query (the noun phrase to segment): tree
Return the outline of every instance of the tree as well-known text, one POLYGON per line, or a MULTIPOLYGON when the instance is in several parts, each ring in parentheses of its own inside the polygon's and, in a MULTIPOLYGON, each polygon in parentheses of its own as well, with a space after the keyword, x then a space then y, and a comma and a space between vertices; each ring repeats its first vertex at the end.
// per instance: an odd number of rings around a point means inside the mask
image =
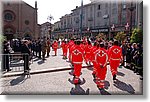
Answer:
POLYGON ((101 33, 96 36, 97 40, 101 40, 99 39, 103 40, 106 40, 106 35, 102 33, 101 33))
POLYGON ((133 43, 143 43, 143 31, 141 29, 135 28, 132 32, 131 38, 130 42, 133 43))
POLYGON ((6 37, 0 34, 0 43, 4 41, 5 39, 6 41, 6 37))
POLYGON ((126 40, 126 34, 123 32, 118 32, 116 36, 115 35, 115 39, 121 42, 125 40, 126 40))

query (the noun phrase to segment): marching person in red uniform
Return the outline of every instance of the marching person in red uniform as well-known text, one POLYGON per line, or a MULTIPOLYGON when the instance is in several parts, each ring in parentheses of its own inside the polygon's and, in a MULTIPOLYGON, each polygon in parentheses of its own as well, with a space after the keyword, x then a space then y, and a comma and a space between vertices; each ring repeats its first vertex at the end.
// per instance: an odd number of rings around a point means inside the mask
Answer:
POLYGON ((67 59, 67 54, 68 46, 67 41, 64 41, 63 50, 63 58, 66 59, 67 59))
POLYGON ((71 39, 68 44, 69 54, 69 56, 68 56, 70 63, 71 61, 71 51, 72 53, 71 49, 73 48, 74 44, 74 43, 73 39, 71 39))
POLYGON ((81 71, 83 60, 83 51, 80 46, 80 41, 78 40, 79 41, 75 41, 75 47, 72 51, 72 62, 74 66, 74 84, 78 84, 79 83, 79 79, 81 71))
POLYGON ((104 83, 106 75, 107 69, 108 56, 107 51, 104 47, 104 43, 102 41, 100 44, 100 48, 96 51, 95 60, 98 66, 97 67, 96 74, 97 78, 96 83, 98 87, 98 88, 102 89, 100 88, 104 88, 104 83))
POLYGON ((58 44, 56 40, 55 40, 52 46, 53 50, 54 48, 55 56, 57 56, 57 54, 58 44))
POLYGON ((64 42, 66 41, 63 40, 61 44, 62 51, 63 53, 63 57, 64 55, 64 47, 65 43, 64 42))
POLYGON ((95 60, 95 56, 96 52, 98 49, 99 44, 96 42, 95 42, 93 47, 92 48, 90 53, 91 55, 91 59, 90 59, 93 64, 93 73, 92 74, 95 79, 96 75, 97 64, 95 60))
POLYGON ((85 47, 85 56, 84 54, 85 63, 88 65, 90 65, 91 59, 90 61, 91 57, 91 53, 90 52, 92 48, 91 42, 89 40, 87 44, 85 47))
POLYGON ((122 60, 122 50, 120 46, 119 48, 119 44, 118 41, 115 41, 113 46, 109 48, 108 54, 109 58, 110 67, 113 78, 114 81, 116 81, 117 68, 118 68, 120 63, 122 60))

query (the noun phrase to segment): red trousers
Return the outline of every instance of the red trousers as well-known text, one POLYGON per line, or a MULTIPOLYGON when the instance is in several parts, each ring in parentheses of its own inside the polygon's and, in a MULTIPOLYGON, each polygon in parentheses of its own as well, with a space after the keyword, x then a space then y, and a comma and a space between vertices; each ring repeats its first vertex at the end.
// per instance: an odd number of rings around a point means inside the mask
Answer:
POLYGON ((90 53, 86 53, 85 56, 85 61, 88 62, 90 61, 91 54, 90 53))
POLYGON ((97 70, 96 75, 98 79, 97 78, 96 84, 97 84, 99 88, 104 88, 105 84, 104 85, 105 76, 106 78, 107 67, 102 68, 98 67, 97 70))
POLYGON ((119 67, 120 61, 121 60, 110 60, 110 66, 111 72, 113 76, 117 74, 117 68, 119 67))
POLYGON ((97 69, 98 65, 97 63, 93 61, 92 64, 93 62, 93 74, 96 74, 97 69))
POLYGON ((64 49, 63 52, 63 56, 66 56, 67 58, 67 49, 64 49))
POLYGON ((57 55, 57 49, 54 49, 55 55, 57 55))
POLYGON ((97 77, 101 80, 105 80, 107 69, 107 67, 102 68, 98 67, 96 72, 98 73, 96 73, 97 77))
POLYGON ((74 64, 74 74, 76 77, 80 77, 81 70, 82 66, 82 64, 74 64))

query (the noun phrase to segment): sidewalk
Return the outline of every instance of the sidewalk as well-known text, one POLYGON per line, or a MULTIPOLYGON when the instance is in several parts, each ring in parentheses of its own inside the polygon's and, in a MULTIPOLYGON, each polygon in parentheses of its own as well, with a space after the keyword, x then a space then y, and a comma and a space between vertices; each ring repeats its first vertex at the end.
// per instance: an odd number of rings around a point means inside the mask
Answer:
MULTIPOLYGON (((56 56, 54 56, 54 51, 51 50, 50 55, 48 58, 47 57, 45 61, 44 61, 41 59, 39 59, 36 57, 33 58, 33 63, 31 63, 30 68, 31 69, 30 74, 35 74, 44 73, 58 71, 70 70, 73 69, 69 61, 67 60, 69 59, 65 60, 61 58, 63 58, 62 54, 62 50, 60 49, 58 49, 58 55, 56 56)), ((23 73, 23 71, 19 71, 21 72, 7 72, 2 75, 2 77, 6 77, 15 76, 22 75, 23 73)), ((83 68, 91 67, 89 66, 87 66, 83 61, 83 66, 82 64, 83 68)))

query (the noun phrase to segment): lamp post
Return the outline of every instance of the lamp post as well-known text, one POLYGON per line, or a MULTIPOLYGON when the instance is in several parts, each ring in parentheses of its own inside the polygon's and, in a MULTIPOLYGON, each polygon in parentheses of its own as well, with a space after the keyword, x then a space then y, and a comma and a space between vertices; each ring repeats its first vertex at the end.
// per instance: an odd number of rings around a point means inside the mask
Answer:
POLYGON ((81 8, 80 21, 80 37, 82 40, 82 24, 83 12, 83 0, 81 0, 81 8))
POLYGON ((50 26, 49 35, 50 33, 50 39, 52 39, 51 30, 52 26, 51 21, 54 20, 53 16, 51 15, 47 17, 47 20, 49 20, 50 26))

